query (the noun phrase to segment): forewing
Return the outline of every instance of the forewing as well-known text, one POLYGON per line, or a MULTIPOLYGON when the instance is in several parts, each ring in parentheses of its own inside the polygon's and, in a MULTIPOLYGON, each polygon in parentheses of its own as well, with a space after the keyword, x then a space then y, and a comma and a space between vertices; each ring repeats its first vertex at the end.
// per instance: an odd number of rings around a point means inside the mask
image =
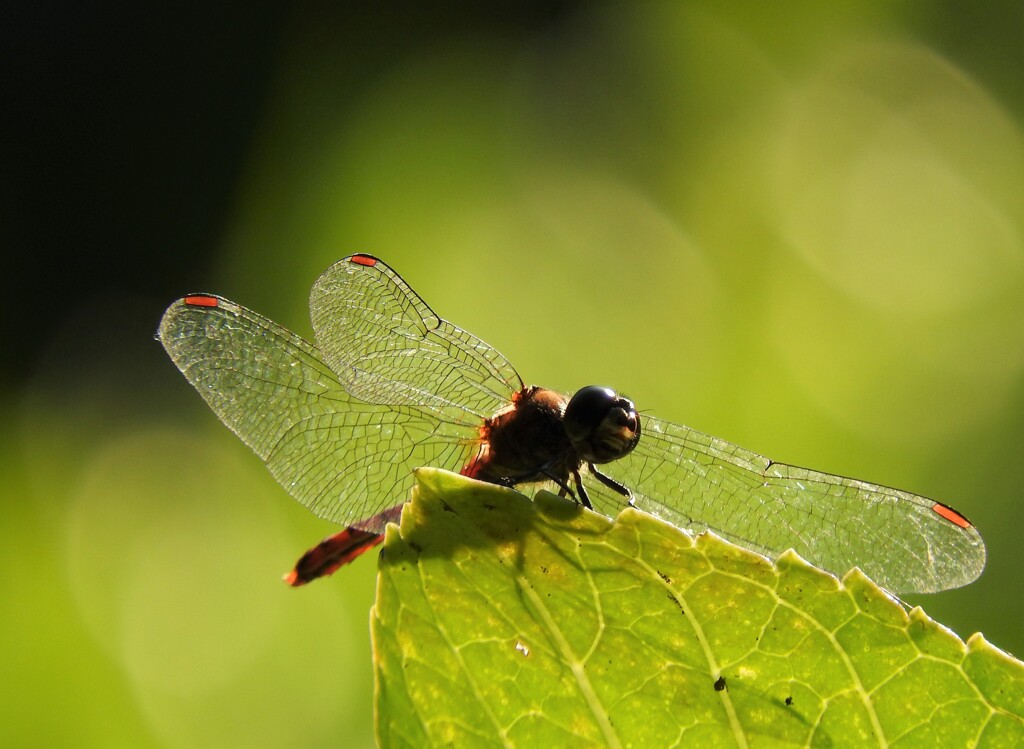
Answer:
POLYGON ((511 395, 523 386, 515 370, 500 353, 476 337, 439 318, 395 272, 379 259, 359 254, 337 262, 318 278, 311 293, 310 306, 312 323, 323 358, 351 394, 373 404, 413 407, 430 411, 445 421, 476 426, 509 402, 511 395))
MULTIPOLYGON (((262 459, 283 488, 318 516, 346 525, 355 525, 405 500, 413 469, 425 464, 458 471, 468 458, 478 430, 439 421, 432 412, 410 407, 393 408, 361 401, 350 394, 313 345, 258 314, 222 298, 206 295, 180 299, 169 307, 161 322, 157 337, 180 370, 218 416, 262 459)), ((379 532, 383 527, 360 527, 379 532)))
MULTIPOLYGON (((954 513, 955 523, 941 504, 915 494, 852 479, 778 463, 727 442, 666 421, 644 417, 642 438, 632 454, 601 469, 631 489, 634 505, 694 533, 709 529, 721 536, 772 557, 791 547, 807 560, 840 576, 855 565, 886 589, 896 593, 933 592, 965 585, 980 576, 987 555, 978 530, 954 513)), ((609 515, 617 513, 625 500, 589 476, 586 485, 596 506, 609 515)))

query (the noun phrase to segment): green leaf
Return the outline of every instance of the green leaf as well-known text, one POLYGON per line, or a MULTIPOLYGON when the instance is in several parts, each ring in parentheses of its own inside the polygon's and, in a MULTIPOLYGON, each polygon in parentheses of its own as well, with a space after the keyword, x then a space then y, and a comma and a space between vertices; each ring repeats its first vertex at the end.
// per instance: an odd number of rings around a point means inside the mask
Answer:
POLYGON ((1024 743, 1024 666, 975 635, 966 644, 917 608, 909 612, 855 569, 839 581, 787 551, 775 564, 708 533, 694 538, 642 512, 627 509, 614 521, 543 491, 532 501, 517 492, 432 469, 421 469, 399 528, 389 527, 381 561, 372 624, 377 680, 378 736, 381 746, 667 747, 672 746, 1016 746, 1024 743))

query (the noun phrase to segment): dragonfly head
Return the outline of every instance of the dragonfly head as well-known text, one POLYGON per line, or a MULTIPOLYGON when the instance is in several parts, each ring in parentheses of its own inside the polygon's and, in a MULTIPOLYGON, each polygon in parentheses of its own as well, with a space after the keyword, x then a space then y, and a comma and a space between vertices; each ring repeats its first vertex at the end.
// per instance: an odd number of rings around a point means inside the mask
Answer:
POLYGON ((639 417, 632 401, 618 395, 611 389, 599 386, 587 386, 576 392, 566 406, 563 418, 563 427, 573 446, 584 462, 599 464, 609 462, 623 457, 633 450, 639 440, 641 432, 639 417))

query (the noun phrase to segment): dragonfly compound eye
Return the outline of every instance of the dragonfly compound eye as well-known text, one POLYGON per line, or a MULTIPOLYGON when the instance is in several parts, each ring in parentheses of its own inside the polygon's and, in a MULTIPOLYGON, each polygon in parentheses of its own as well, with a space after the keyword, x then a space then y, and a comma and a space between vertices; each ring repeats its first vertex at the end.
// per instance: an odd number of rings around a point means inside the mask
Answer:
POLYGON ((579 390, 570 400, 566 407, 562 424, 574 448, 583 460, 590 463, 606 463, 623 457, 633 450, 639 440, 641 432, 639 418, 634 405, 630 400, 619 396, 611 389, 598 386, 588 386, 579 390))

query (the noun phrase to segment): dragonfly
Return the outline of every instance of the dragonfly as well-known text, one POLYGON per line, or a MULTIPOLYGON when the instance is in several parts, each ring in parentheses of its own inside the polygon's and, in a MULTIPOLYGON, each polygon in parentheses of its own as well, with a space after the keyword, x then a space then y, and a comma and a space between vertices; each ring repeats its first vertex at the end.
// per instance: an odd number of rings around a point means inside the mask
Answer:
POLYGON ((945 504, 906 491, 782 463, 682 425, 637 412, 633 402, 602 386, 586 386, 571 396, 525 383, 507 359, 484 341, 438 316, 393 269, 376 257, 359 253, 336 262, 316 280, 310 296, 314 344, 244 307, 214 294, 191 294, 172 303, 161 320, 157 337, 182 373, 221 420, 256 453, 283 488, 316 515, 345 527, 308 551, 284 579, 296 587, 333 572, 381 542, 385 525, 398 519, 416 467, 433 465, 496 484, 545 486, 613 518, 627 503, 694 534, 707 530, 771 558, 790 547, 814 565, 839 575, 856 566, 892 594, 930 593, 966 585, 980 576, 987 554, 980 534, 964 515, 945 504))

